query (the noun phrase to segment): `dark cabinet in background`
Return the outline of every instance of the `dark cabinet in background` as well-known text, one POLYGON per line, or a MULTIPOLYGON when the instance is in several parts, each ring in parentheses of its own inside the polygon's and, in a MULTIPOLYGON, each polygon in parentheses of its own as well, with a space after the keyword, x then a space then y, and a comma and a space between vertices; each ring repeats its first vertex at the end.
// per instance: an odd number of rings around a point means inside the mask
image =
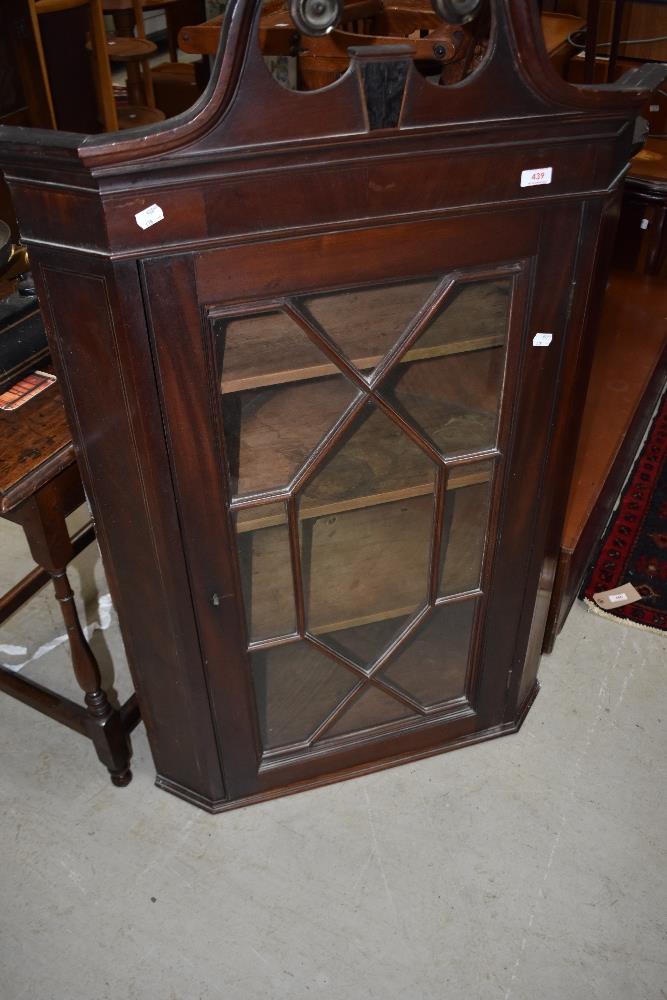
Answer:
POLYGON ((543 52, 537 11, 518 0, 494 1, 489 40, 469 77, 441 86, 415 67, 406 45, 354 50, 348 71, 333 85, 310 93, 286 90, 270 75, 257 48, 257 3, 232 2, 210 91, 195 110, 142 136, 82 138, 14 130, 6 134, 1 154, 34 264, 47 325, 161 786, 216 811, 514 731, 537 691, 537 666, 587 361, 586 327, 595 309, 620 177, 638 141, 635 118, 644 96, 641 72, 626 81, 626 91, 574 89, 557 79, 543 52))

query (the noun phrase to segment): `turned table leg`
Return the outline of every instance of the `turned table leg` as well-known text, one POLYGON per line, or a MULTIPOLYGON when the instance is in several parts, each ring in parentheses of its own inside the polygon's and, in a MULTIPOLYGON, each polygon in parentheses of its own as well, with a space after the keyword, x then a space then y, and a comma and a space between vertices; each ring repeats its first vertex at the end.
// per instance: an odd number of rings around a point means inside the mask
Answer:
POLYGON ((103 688, 98 664, 81 626, 73 595, 65 569, 49 570, 65 624, 71 653, 75 677, 84 694, 84 699, 91 722, 90 733, 99 758, 109 770, 112 782, 118 786, 127 785, 131 779, 129 767, 130 752, 129 741, 121 726, 119 713, 113 709, 103 688))
POLYGON ((23 527, 33 559, 50 575, 65 625, 76 679, 83 692, 87 713, 87 730, 100 760, 109 770, 114 785, 121 786, 127 785, 131 779, 130 763, 131 749, 129 738, 122 723, 120 711, 112 707, 103 688, 99 666, 82 628, 65 568, 75 554, 66 524, 59 491, 49 484, 9 514, 9 518, 23 527))

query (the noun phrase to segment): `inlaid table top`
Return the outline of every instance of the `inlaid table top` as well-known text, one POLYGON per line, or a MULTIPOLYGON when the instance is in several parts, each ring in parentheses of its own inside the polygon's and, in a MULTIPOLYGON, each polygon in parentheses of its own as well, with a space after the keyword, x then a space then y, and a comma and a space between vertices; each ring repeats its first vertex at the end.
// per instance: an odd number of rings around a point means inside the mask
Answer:
POLYGON ((61 471, 76 461, 61 396, 57 385, 53 384, 14 411, 0 410, 0 516, 6 514, 42 487, 61 471))

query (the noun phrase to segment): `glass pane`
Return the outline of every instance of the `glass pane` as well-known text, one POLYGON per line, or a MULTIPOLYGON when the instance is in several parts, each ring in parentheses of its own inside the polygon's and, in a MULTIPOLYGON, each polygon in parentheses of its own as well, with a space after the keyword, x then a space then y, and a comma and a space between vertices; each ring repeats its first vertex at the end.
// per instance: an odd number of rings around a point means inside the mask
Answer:
POLYGON ((358 682, 352 673, 304 642, 297 642, 251 653, 251 660, 262 743, 265 751, 307 740, 358 682))
POLYGON ((404 356, 380 388, 382 395, 447 457, 494 447, 504 367, 509 285, 508 281, 486 281, 464 285, 446 300, 440 313, 404 356))
POLYGON ((493 468, 493 461, 488 461, 458 467, 450 470, 444 510, 444 519, 441 548, 439 596, 448 596, 476 589, 480 586, 482 559, 487 532, 493 468))
POLYGON ((410 282, 315 296, 303 300, 304 311, 311 316, 336 344, 344 355, 367 377, 399 339, 437 285, 435 278, 410 282))
POLYGON ((338 421, 356 395, 355 387, 343 375, 339 375, 222 395, 222 401, 226 454, 233 496, 242 496, 287 486, 312 451, 338 421))
POLYGON ((279 311, 240 317, 222 317, 212 321, 218 361, 218 370, 221 374, 220 387, 223 394, 308 378, 321 374, 335 374, 338 370, 290 317, 279 311))
POLYGON ((414 616, 410 615, 394 617, 349 628, 345 628, 318 634, 318 638, 336 652, 365 669, 370 668, 378 657, 379 653, 386 649, 407 626, 414 616))
POLYGON ((400 649, 388 665, 381 670, 381 676, 426 708, 464 695, 474 614, 477 603, 474 599, 437 606, 427 620, 400 649))
POLYGON ((358 697, 354 700, 350 706, 330 729, 325 732, 324 739, 345 735, 400 720, 420 717, 407 706, 393 697, 374 687, 369 687, 358 697))
POLYGON ((436 358, 398 365, 381 390, 382 394, 400 414, 410 422, 445 456, 469 453, 494 447, 496 442, 497 411, 504 364, 503 349, 495 348, 470 354, 436 358))
POLYGON ((433 493, 435 464, 402 430, 373 403, 366 403, 350 427, 301 490, 301 514, 310 516, 380 503, 407 496, 433 493))
POLYGON ((438 313, 405 357, 409 359, 479 349, 492 346, 502 346, 505 340, 511 283, 509 279, 470 282, 458 285, 449 293, 438 313))
POLYGON ((302 568, 307 628, 334 649, 345 649, 362 667, 375 660, 409 618, 426 604, 433 509, 435 465, 385 414, 369 403, 303 488, 299 501, 302 568), (358 628, 380 622, 395 623, 360 634, 358 628))
POLYGON ((259 506, 240 511, 236 516, 237 539, 248 639, 252 641, 291 634, 296 630, 296 624, 293 583, 286 512, 284 503, 259 506))
MULTIPOLYGON (((426 604, 433 506, 432 497, 425 496, 304 520, 301 524, 301 554, 307 628, 323 641, 327 641, 328 634, 376 622, 397 619, 395 632, 402 629, 404 616, 411 617, 426 604)), ((368 655, 374 660, 388 644, 386 636, 376 636, 377 643, 369 643, 368 655)))

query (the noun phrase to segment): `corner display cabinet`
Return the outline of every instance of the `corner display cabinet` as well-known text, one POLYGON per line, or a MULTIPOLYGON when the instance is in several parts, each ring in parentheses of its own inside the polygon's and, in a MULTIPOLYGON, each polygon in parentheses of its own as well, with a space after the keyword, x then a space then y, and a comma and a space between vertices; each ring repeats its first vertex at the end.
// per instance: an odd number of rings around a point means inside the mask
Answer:
MULTIPOLYGON (((416 59, 409 38, 349 49, 347 64, 326 87, 305 90, 273 76, 260 48, 261 3, 230 0, 210 87, 191 111, 147 131, 89 137, 24 129, 3 129, 1 156, 34 269, 49 338, 161 787, 215 812, 516 731, 537 690, 536 674, 587 366, 586 345, 615 221, 616 190, 644 132, 638 112, 661 68, 634 70, 615 87, 576 88, 560 80, 546 60, 537 7, 523 0, 438 0, 440 55, 450 70, 416 59)), ((289 8, 292 54, 309 31, 320 36, 342 16, 334 0, 300 0, 289 8)))

